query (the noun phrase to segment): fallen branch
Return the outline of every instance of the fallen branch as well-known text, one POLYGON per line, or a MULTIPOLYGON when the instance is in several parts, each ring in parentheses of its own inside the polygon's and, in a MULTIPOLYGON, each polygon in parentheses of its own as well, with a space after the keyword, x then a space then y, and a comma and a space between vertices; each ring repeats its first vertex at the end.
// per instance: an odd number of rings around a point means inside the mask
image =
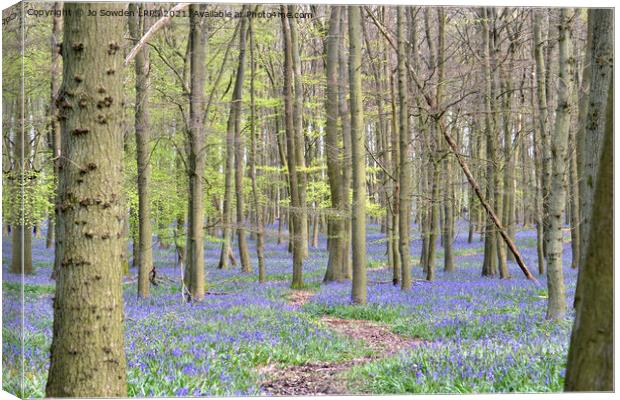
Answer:
POLYGON ((152 36, 159 30, 168 24, 171 19, 176 12, 181 10, 188 6, 191 3, 179 3, 169 11, 167 16, 161 18, 151 26, 151 27, 138 42, 134 48, 130 51, 126 58, 124 62, 125 66, 127 66, 152 36))
POLYGON ((442 129, 444 137, 451 149, 467 178, 471 186, 474 190, 483 207, 497 228, 502 238, 514 256, 517 263, 527 278, 537 284, 539 284, 538 280, 532 275, 523 260, 518 250, 502 226, 498 218, 492 208, 485 199, 480 188, 475 180, 466 163, 458 152, 458 148, 446 129, 442 129))

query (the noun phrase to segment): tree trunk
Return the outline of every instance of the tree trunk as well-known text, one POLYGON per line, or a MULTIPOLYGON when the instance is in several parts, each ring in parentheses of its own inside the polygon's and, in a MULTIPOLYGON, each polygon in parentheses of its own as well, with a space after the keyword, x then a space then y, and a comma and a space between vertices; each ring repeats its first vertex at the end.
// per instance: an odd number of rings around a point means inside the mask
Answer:
MULTIPOLYGON (((135 57, 135 131, 137 168, 138 208, 138 242, 134 241, 134 253, 139 261, 138 268, 138 298, 149 298, 149 276, 153 267, 152 244, 152 230, 150 216, 149 194, 151 173, 149 160, 150 156, 150 124, 148 112, 149 90, 150 83, 148 78, 150 66, 149 49, 146 45, 135 57)), ((134 13, 129 19, 129 28, 132 39, 136 42, 149 30, 149 19, 140 12, 145 10, 143 5, 136 3, 131 3, 129 7, 134 13)))
MULTIPOLYGON (((484 101, 484 105, 485 115, 484 120, 485 126, 486 148, 487 167, 486 178, 487 182, 486 189, 486 198, 491 207, 497 208, 495 194, 498 181, 495 176, 496 174, 494 162, 496 158, 496 136, 494 130, 494 119, 492 103, 494 98, 493 83, 493 79, 490 62, 490 34, 488 24, 489 10, 485 7, 482 11, 483 19, 481 23, 483 66, 483 72, 485 84, 484 101)), ((484 276, 494 276, 497 272, 497 241, 495 228, 491 219, 487 217, 485 237, 484 256, 482 274, 484 276)))
MULTIPOLYGON (((58 169, 61 144, 61 135, 60 126, 58 118, 58 108, 56 104, 60 82, 59 76, 61 65, 61 57, 59 43, 61 32, 61 28, 62 18, 60 14, 62 11, 62 3, 56 1, 53 6, 54 14, 52 21, 51 48, 52 60, 51 59, 50 82, 51 96, 49 109, 50 121, 50 130, 48 142, 54 158, 54 182, 57 187, 59 173, 58 169)), ((46 248, 50 248, 54 245, 56 233, 55 216, 50 213, 48 220, 48 226, 46 244, 46 248)), ((56 200, 54 194, 50 199, 50 203, 55 204, 56 200)), ((52 279, 56 279, 54 270, 52 273, 52 279)))
POLYGON ((256 179, 257 145, 256 121, 255 84, 256 67, 255 69, 255 54, 254 56, 255 47, 253 25, 253 19, 249 17, 248 21, 249 27, 248 31, 250 42, 249 46, 250 50, 250 104, 251 148, 249 161, 250 165, 250 177, 252 184, 252 189, 253 209, 256 225, 256 244, 255 244, 258 262, 258 278, 260 284, 266 282, 266 272, 264 256, 264 227, 263 208, 260 204, 259 196, 256 179))
MULTIPOLYGON (((63 55, 64 63, 62 88, 58 100, 67 105, 60 113, 62 133, 62 154, 68 157, 62 159, 59 180, 58 224, 61 235, 57 236, 55 258, 58 265, 56 293, 54 301, 54 319, 49 372, 46 389, 46 397, 127 397, 126 365, 124 346, 121 253, 121 223, 125 210, 122 203, 122 157, 123 153, 122 104, 123 57, 119 47, 123 41, 123 19, 97 16, 86 17, 91 5, 86 3, 66 3, 63 55)), ((100 4, 101 9, 113 9, 112 5, 100 4)))
POLYGON ((340 14, 341 38, 339 41, 339 86, 338 109, 340 115, 342 131, 343 152, 342 169, 343 172, 342 197, 345 204, 345 209, 347 217, 345 221, 343 245, 343 263, 344 279, 352 279, 352 264, 351 245, 352 225, 351 216, 352 205, 350 201, 352 177, 352 150, 351 117, 349 103, 346 99, 348 91, 347 88, 347 82, 350 85, 347 56, 347 49, 345 43, 344 27, 348 16, 343 7, 340 14))
POLYGON ((188 210, 188 235, 187 260, 190 274, 189 283, 189 294, 194 301, 200 301, 204 298, 205 285, 204 234, 204 213, 203 184, 205 164, 205 152, 204 148, 205 138, 203 115, 204 117, 204 94, 206 39, 207 35, 205 19, 200 15, 207 7, 203 4, 191 4, 190 9, 190 30, 189 35, 190 57, 190 117, 189 136, 190 142, 189 157, 189 186, 190 206, 188 210))
MULTIPOLYGON (((299 288, 303 287, 303 243, 305 242, 302 230, 300 203, 297 168, 297 162, 295 154, 296 142, 297 137, 293 119, 293 51, 291 41, 291 33, 289 23, 292 19, 281 17, 282 31, 284 42, 283 50, 284 54, 284 80, 283 91, 285 114, 284 118, 285 122, 290 198, 291 205, 289 209, 289 228, 290 234, 289 241, 292 245, 293 261, 293 267, 292 288, 299 288)), ((281 12, 286 15, 286 6, 281 4, 281 12)))
POLYGON ((609 214, 613 207, 613 84, 610 79, 607 94, 604 142, 601 147, 601 155, 597 172, 593 202, 596 206, 592 210, 587 251, 584 264, 580 265, 577 289, 583 296, 583 300, 576 305, 576 315, 572 332, 566 370, 565 391, 614 391, 614 341, 613 239, 613 220, 609 214))
POLYGON ((352 168, 353 188, 352 217, 352 302, 356 304, 366 304, 367 297, 366 266, 366 178, 364 118, 363 111, 361 70, 362 66, 361 57, 361 11, 359 6, 348 6, 349 38, 349 71, 350 95, 352 168))
POLYGON ((538 122, 539 124, 538 133, 540 137, 541 155, 541 178, 542 216, 543 252, 546 258, 547 250, 547 243, 549 215, 548 209, 551 173, 551 149, 550 134, 547 130, 548 109, 547 106, 547 81, 545 72, 544 45, 545 41, 542 37, 542 12, 545 10, 533 9, 534 55, 536 67, 536 82, 538 105, 538 122))
POLYGON ((399 143, 400 155, 399 178, 400 186, 399 201, 400 205, 399 212, 399 224, 398 229, 400 261, 402 277, 401 282, 401 290, 407 290, 411 289, 412 281, 410 259, 409 234, 409 220, 411 200, 411 154, 410 150, 411 136, 409 125, 407 74, 405 63, 405 23, 405 6, 398 6, 397 13, 398 51, 397 50, 398 64, 398 86, 399 108, 399 143))
MULTIPOLYGON (((289 21, 289 25, 291 40, 292 62, 294 92, 293 103, 293 119, 296 137, 294 150, 296 163, 298 168, 298 184, 299 208, 298 212, 301 226, 302 244, 302 252, 304 260, 308 255, 308 217, 306 201, 306 196, 307 178, 305 170, 306 165, 305 158, 305 136, 302 129, 303 123, 303 97, 301 77, 301 62, 298 39, 297 28, 297 19, 291 18, 289 21)), ((292 14, 296 13, 296 5, 288 5, 288 12, 292 14)))
POLYGON ((574 59, 572 59, 570 52, 571 47, 570 40, 571 32, 570 17, 566 9, 560 9, 559 42, 559 81, 555 129, 552 145, 552 171, 551 190, 549 198, 549 227, 547 245, 547 274, 548 296, 547 319, 559 320, 564 317, 566 310, 566 303, 562 259, 563 250, 562 219, 566 199, 566 181, 568 168, 567 157, 567 150, 570 126, 570 115, 573 107, 571 103, 574 77, 573 70, 574 59))
POLYGON ((328 244, 329 254, 327 269, 323 281, 327 282, 344 279, 345 275, 343 268, 346 249, 345 244, 345 219, 346 209, 344 200, 343 179, 340 158, 340 151, 338 132, 338 64, 339 36, 341 35, 340 16, 342 8, 338 6, 331 6, 329 31, 325 42, 327 87, 326 88, 326 103, 325 152, 327 160, 327 172, 329 181, 332 206, 335 215, 328 219, 328 228, 329 240, 328 244))
MULTIPOLYGON (((243 187, 244 165, 243 161, 244 145, 244 139, 241 133, 241 110, 242 94, 245 66, 246 38, 246 30, 247 18, 242 18, 239 33, 239 54, 237 71, 233 96, 231 103, 231 116, 234 121, 234 144, 235 178, 237 236, 241 266, 242 272, 248 273, 252 271, 252 267, 250 259, 245 229, 244 205, 243 187)), ((248 9, 244 6, 241 13, 248 9)))
MULTIPOLYGON (((594 207, 593 198, 597 168, 600 157, 604 128, 605 124, 603 110, 606 104, 610 81, 613 75, 614 21, 613 11, 609 9, 588 9, 588 25, 591 32, 591 45, 588 50, 590 57, 586 62, 591 68, 589 79, 589 91, 584 112, 586 112, 584 131, 579 134, 578 142, 580 158, 579 162, 580 172, 580 185, 579 190, 581 200, 580 204, 581 216, 580 233, 582 249, 587 250, 586 241, 589 237, 589 229, 592 210, 598 206, 594 207)), ((580 265, 584 265, 586 254, 585 250, 581 256, 580 265)), ((579 302, 579 292, 576 292, 575 302, 579 302)))

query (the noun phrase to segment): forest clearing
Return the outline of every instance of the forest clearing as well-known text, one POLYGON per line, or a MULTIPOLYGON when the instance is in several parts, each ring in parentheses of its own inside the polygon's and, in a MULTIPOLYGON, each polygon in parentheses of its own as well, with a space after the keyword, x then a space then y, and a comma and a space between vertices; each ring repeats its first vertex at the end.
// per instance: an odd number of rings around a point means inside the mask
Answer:
POLYGON ((442 7, 364 5, 24 2, 3 10, 2 389, 23 398, 66 397, 299 396, 308 395, 613 391, 613 8, 442 7))

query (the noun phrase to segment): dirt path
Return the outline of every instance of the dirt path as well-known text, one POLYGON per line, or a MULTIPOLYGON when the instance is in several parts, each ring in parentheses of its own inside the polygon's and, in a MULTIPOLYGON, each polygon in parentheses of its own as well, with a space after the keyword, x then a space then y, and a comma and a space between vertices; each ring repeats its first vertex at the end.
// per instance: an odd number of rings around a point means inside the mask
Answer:
MULTIPOLYGON (((323 316, 320 321, 335 331, 345 336, 364 341, 373 352, 373 355, 340 362, 326 362, 310 363, 282 368, 274 364, 263 367, 260 372, 265 378, 261 385, 263 392, 268 395, 282 396, 293 395, 326 395, 349 394, 344 380, 340 375, 354 366, 389 356, 403 349, 423 344, 422 340, 400 336, 390 331, 385 325, 375 322, 363 320, 348 320, 327 316, 323 316)), ((303 291, 294 291, 289 298, 289 304, 300 307, 313 296, 313 292, 303 291)))

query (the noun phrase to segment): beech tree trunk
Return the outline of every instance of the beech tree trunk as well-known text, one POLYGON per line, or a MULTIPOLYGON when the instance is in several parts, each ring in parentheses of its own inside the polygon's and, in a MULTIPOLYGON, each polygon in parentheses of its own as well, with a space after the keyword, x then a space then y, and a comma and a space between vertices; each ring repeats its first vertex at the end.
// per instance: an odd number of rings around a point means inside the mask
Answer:
POLYGON ((347 251, 345 237, 345 221, 346 209, 343 197, 345 193, 343 186, 343 179, 340 158, 341 149, 339 145, 338 128, 338 62, 339 36, 342 30, 340 24, 340 16, 342 8, 338 6, 331 6, 329 31, 325 43, 327 84, 326 91, 326 103, 325 152, 327 160, 327 172, 329 181, 332 206, 335 214, 328 219, 328 232, 329 238, 328 245, 329 255, 327 269, 323 280, 327 282, 344 279, 346 274, 343 268, 345 255, 347 251))
MULTIPOLYGON (((63 59, 63 81, 58 100, 65 105, 59 115, 62 132, 62 167, 59 177, 58 232, 55 257, 58 269, 54 309, 54 319, 49 372, 46 389, 46 397, 127 397, 124 341, 121 255, 121 223, 125 210, 122 203, 122 156, 123 152, 122 103, 123 58, 120 48, 123 41, 123 19, 98 16, 86 16, 91 5, 87 3, 65 3, 63 59)), ((110 10, 115 6, 101 3, 98 7, 110 10)))
POLYGON ((411 134, 409 127, 408 92, 407 79, 405 61, 406 54, 405 53, 405 6, 401 6, 397 7, 398 63, 399 129, 400 166, 399 171, 400 192, 399 195, 399 224, 398 229, 399 235, 399 239, 398 243, 399 247, 401 271, 402 272, 401 287, 402 290, 410 290, 412 284, 409 241, 409 220, 411 200, 411 156, 410 152, 411 134))
MULTIPOLYGON (((134 252, 138 260, 138 298, 149 298, 149 275, 153 267, 152 242, 152 230, 150 216, 149 194, 151 169, 149 161, 150 155, 150 125, 148 112, 149 90, 149 66, 150 62, 148 46, 144 46, 135 57, 135 89, 136 93, 135 104, 135 134, 136 144, 138 203, 138 242, 134 241, 134 252)), ((149 29, 149 19, 140 13, 145 9, 143 5, 136 3, 131 3, 129 7, 135 14, 129 17, 129 30, 133 40, 137 42, 149 29)))
POLYGON ((568 154, 567 150, 570 126, 570 117, 573 106, 571 103, 574 77, 573 70, 574 60, 570 54, 571 44, 570 38, 571 32, 571 17, 566 9, 560 9, 559 39, 559 81, 555 128, 552 144, 552 170, 551 191, 549 197, 549 225, 547 245, 547 270, 548 304, 546 318, 556 320, 564 317, 566 310, 566 300, 563 273, 562 256, 563 252, 562 215, 565 210, 568 167, 568 154))
MULTIPOLYGON (((231 112, 234 123, 234 151, 235 173, 236 213, 236 228, 240 259, 242 272, 250 273, 252 269, 246 235, 244 208, 243 184, 244 168, 243 156, 244 150, 244 139, 241 133, 241 112, 242 92, 245 68, 245 63, 247 22, 247 18, 242 18, 239 33, 239 54, 237 71, 233 96, 231 103, 231 112)), ((244 12, 248 9, 244 6, 241 11, 244 12)))
POLYGON ((349 35, 349 71, 350 93, 351 127, 352 170, 353 186, 352 219, 352 302, 356 304, 366 304, 367 296, 366 259, 366 176, 364 119, 362 98, 361 61, 361 11, 359 6, 348 6, 349 35))
MULTIPOLYGON (((291 244, 293 256, 293 267, 292 288, 299 288, 303 287, 303 247, 305 240, 302 231, 303 226, 301 220, 302 216, 299 193, 297 166, 297 161, 295 153, 296 143, 297 138, 293 118, 293 53, 291 41, 291 33, 289 23, 290 20, 284 16, 281 19, 282 25, 284 61, 284 83, 283 87, 285 128, 286 134, 287 152, 288 176, 291 205, 289 209, 289 230, 291 233, 289 240, 291 244)), ((281 9, 282 13, 286 16, 286 6, 282 4, 281 9)))
POLYGON ((597 205, 592 210, 587 251, 584 264, 580 265, 577 287, 583 298, 576 306, 576 314, 571 337, 565 380, 565 391, 614 391, 614 339, 613 239, 613 220, 609 214, 614 205, 613 196, 613 84, 610 79, 607 94, 607 103, 605 113, 605 132, 604 141, 600 147, 601 153, 596 179, 593 203, 597 205))
POLYGON ((204 104, 205 61, 206 53, 206 26, 205 19, 199 14, 207 8, 205 4, 191 4, 190 9, 190 30, 189 35, 190 57, 190 115, 189 138, 190 147, 189 152, 189 187, 190 205, 188 209, 188 236, 187 259, 190 274, 189 281, 189 294, 192 300, 200 301, 204 298, 205 285, 204 234, 204 210, 203 187, 205 161, 204 104))

